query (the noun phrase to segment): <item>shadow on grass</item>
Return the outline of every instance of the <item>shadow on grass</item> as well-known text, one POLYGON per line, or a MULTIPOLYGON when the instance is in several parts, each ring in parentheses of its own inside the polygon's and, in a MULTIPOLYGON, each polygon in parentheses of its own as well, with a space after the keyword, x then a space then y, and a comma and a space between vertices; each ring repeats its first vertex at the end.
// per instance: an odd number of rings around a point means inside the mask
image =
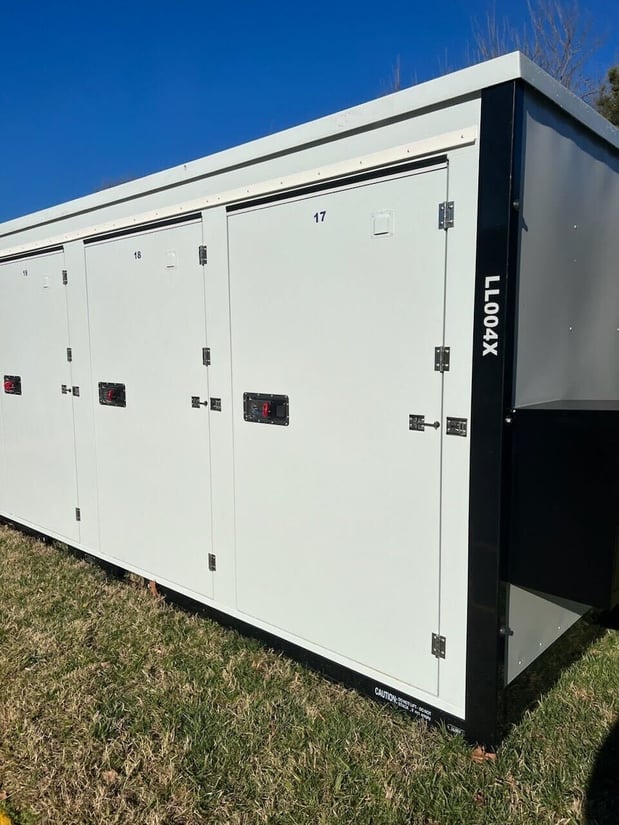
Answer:
MULTIPOLYGON (((619 821, 619 719, 617 719, 614 726, 604 742, 597 755, 587 789, 585 804, 585 825, 616 825, 619 821)), ((619 630, 619 606, 611 612, 604 615, 601 622, 604 627, 619 630)))
POLYGON ((619 718, 597 754, 597 756, 588 785, 585 804, 585 825, 616 825, 619 821, 619 718))

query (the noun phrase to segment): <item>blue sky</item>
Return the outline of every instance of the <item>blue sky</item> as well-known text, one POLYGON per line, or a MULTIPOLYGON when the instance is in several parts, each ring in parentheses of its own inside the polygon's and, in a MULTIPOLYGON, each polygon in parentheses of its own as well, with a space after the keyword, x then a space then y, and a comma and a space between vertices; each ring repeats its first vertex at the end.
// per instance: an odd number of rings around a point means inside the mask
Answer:
MULTIPOLYGON (((351 1, 238 0, 234 2, 134 0, 50 1, 0 0, 0 160, 0 221, 86 194, 114 182, 154 172, 364 101, 386 92, 398 57, 404 86, 433 77, 465 64, 472 19, 483 20, 493 0, 444 0, 440 3, 364 0, 351 1)), ((604 43, 590 69, 601 76, 611 64, 619 62, 619 4, 614 0, 580 0, 581 9, 589 14, 604 43)), ((507 14, 516 25, 524 18, 525 0, 497 0, 497 15, 507 14)))

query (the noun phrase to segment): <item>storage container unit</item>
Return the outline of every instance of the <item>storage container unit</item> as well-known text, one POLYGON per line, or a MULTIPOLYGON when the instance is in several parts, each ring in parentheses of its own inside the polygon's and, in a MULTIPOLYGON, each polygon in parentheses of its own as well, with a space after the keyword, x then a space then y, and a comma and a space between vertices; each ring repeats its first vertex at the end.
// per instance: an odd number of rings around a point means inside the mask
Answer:
POLYGON ((198 161, 3 224, 0 237, 0 514, 170 588, 330 669, 378 699, 492 745, 501 737, 504 704, 523 673, 592 606, 608 609, 619 600, 618 488, 619 370, 619 168, 617 131, 520 54, 516 53, 198 161))

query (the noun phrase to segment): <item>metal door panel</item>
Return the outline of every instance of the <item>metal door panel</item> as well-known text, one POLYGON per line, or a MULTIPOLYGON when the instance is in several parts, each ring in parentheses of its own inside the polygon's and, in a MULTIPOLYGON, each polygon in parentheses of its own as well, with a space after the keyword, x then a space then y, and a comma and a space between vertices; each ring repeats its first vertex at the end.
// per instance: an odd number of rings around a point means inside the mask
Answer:
POLYGON ((13 375, 21 377, 21 394, 0 393, 4 457, 4 482, 0 505, 4 513, 75 542, 79 537, 79 526, 75 517, 77 498, 73 412, 74 397, 71 393, 71 366, 67 359, 69 340, 66 294, 62 276, 64 256, 61 252, 0 264, 0 376, 13 375), (69 388, 69 392, 61 394, 62 384, 69 388))
POLYGON ((202 236, 201 224, 196 222, 117 238, 86 246, 86 258, 94 397, 101 550, 107 555, 114 556, 157 580, 163 580, 208 597, 212 596, 212 575, 208 570, 211 530, 209 407, 191 408, 191 396, 208 399, 208 374, 201 357, 206 340, 203 267, 198 264, 198 250, 202 236), (126 406, 99 404, 99 382, 125 384, 126 406))
POLYGON ((233 372, 238 605, 242 611, 435 695, 438 688, 438 661, 431 654, 431 635, 438 630, 441 430, 409 431, 409 415, 424 415, 426 422, 442 421, 442 375, 434 370, 434 349, 443 343, 445 232, 437 228, 437 210, 446 193, 446 169, 436 170, 268 205, 229 215, 230 280, 233 372), (244 420, 243 399, 245 392, 283 394, 289 397, 289 426, 269 426, 244 420))

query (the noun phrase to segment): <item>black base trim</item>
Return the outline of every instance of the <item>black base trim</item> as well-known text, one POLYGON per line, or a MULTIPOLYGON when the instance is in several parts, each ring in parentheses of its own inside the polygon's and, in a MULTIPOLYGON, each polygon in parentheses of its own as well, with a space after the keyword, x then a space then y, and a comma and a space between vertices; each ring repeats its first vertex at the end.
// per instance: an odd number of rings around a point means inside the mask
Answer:
POLYGON ((223 626, 236 630, 244 636, 258 640, 271 649, 283 653, 292 659, 320 673, 330 680, 339 683, 375 700, 381 704, 388 705, 429 725, 443 725, 450 733, 466 735, 464 720, 421 701, 407 694, 402 693, 385 684, 291 642, 213 607, 197 601, 162 586, 158 585, 159 592, 171 603, 183 609, 212 619, 223 626))

